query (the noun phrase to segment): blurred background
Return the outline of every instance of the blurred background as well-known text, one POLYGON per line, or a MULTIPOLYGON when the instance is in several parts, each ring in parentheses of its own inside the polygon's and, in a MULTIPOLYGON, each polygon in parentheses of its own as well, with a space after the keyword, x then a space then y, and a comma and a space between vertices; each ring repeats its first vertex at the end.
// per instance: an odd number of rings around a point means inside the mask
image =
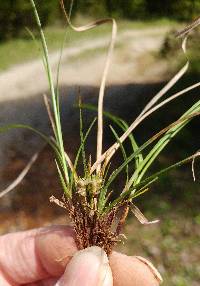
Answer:
MULTIPOLYGON (((118 23, 118 35, 107 83, 105 98, 105 110, 122 117, 131 123, 145 104, 178 70, 186 61, 181 50, 181 40, 175 38, 175 33, 200 15, 200 0, 156 0, 128 0, 124 1, 104 0, 76 0, 72 12, 72 22, 79 26, 98 18, 110 16, 115 17, 118 23)), ((150 259, 158 268, 164 279, 164 285, 181 286, 198 286, 200 279, 200 215, 199 211, 200 199, 200 181, 199 162, 195 161, 196 182, 193 181, 191 164, 180 168, 161 178, 159 182, 153 185, 150 191, 135 202, 149 219, 160 218, 160 224, 143 227, 134 217, 130 216, 124 230, 127 240, 117 246, 119 250, 130 255, 139 255, 150 259)), ((48 86, 45 73, 43 69, 38 33, 29 1, 19 0, 7 0, 0 3, 0 125, 15 123, 29 124, 48 135, 52 134, 42 95, 48 93, 48 86)), ((97 104, 98 91, 111 33, 111 26, 108 24, 83 33, 75 33, 67 25, 58 0, 41 0, 36 2, 47 40, 50 53, 51 65, 56 79, 57 69, 61 48, 64 43, 60 72, 59 87, 61 95, 62 119, 66 150, 73 160, 80 142, 79 133, 79 111, 76 106, 78 97, 81 95, 83 103, 97 104)), ((16 129, 0 135, 0 185, 2 190, 10 184, 26 165, 32 155, 42 148, 37 161, 20 185, 9 194, 0 200, 0 234, 59 223, 70 223, 64 210, 48 202, 51 195, 61 198, 62 193, 57 176, 52 151, 34 134, 29 131, 16 129)), ((148 173, 150 174, 200 150, 199 119, 194 119, 169 145, 161 154, 148 173)), ((175 120, 199 98, 199 89, 196 89, 171 103, 153 115, 136 129, 135 136, 140 144, 159 130, 175 120)), ((200 31, 198 27, 191 35, 188 42, 188 56, 190 60, 190 68, 186 75, 168 92, 167 96, 192 84, 199 81, 200 69, 199 39, 200 31)), ((115 140, 108 126, 110 122, 105 118, 104 150, 115 140)), ((96 131, 94 129, 88 139, 87 153, 95 157, 96 131)), ((87 110, 83 112, 85 130, 96 114, 87 110)), ((123 174, 115 186, 116 192, 122 190, 123 174)), ((113 167, 120 163, 120 156, 115 156, 113 167)), ((70 0, 64 2, 68 11, 70 8, 70 0)))

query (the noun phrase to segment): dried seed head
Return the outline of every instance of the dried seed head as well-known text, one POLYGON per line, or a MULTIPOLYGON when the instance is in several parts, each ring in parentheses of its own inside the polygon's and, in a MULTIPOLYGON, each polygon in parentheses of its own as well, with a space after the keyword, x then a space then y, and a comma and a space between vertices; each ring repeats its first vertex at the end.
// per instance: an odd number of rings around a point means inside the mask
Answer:
POLYGON ((79 178, 76 183, 78 185, 76 186, 78 194, 80 194, 82 196, 86 196, 86 185, 84 179, 80 178, 79 178))
POLYGON ((76 183, 76 186, 78 193, 79 194, 83 196, 89 195, 92 196, 96 196, 100 191, 102 183, 102 179, 100 177, 93 175, 87 178, 79 178, 76 183))

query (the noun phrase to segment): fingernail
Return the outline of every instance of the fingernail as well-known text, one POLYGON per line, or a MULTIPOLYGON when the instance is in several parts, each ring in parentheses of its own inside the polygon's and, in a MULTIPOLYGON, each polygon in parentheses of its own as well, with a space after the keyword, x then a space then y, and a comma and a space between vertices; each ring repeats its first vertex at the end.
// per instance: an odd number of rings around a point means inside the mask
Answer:
POLYGON ((73 286, 81 286, 79 285, 86 286, 112 286, 113 284, 112 273, 109 264, 108 258, 104 250, 96 246, 94 246, 89 248, 82 250, 76 253, 68 265, 64 274, 61 279, 57 282, 56 286, 66 286, 64 285, 73 286))

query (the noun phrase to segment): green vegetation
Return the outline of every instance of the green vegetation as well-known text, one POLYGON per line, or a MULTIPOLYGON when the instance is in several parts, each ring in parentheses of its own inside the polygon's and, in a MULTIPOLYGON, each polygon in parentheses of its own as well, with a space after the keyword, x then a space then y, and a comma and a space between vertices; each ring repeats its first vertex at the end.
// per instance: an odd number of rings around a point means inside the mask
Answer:
MULTIPOLYGON (((200 12, 200 2, 197 0, 179 0, 175 1, 171 0, 162 0, 157 1, 151 0, 121 0, 117 1, 113 0, 105 0, 101 1, 93 0, 74 0, 74 6, 72 15, 83 14, 93 18, 101 16, 112 16, 120 18, 135 20, 142 19, 148 19, 166 17, 178 20, 191 20, 198 16, 200 12)), ((28 26, 32 30, 36 28, 33 16, 31 12, 31 7, 28 1, 20 0, 12 1, 14 0, 0 1, 0 40, 9 39, 20 35, 20 34, 24 35, 24 26, 28 26)), ((41 1, 37 0, 36 5, 40 7, 41 21, 44 28, 48 24, 59 22, 64 19, 59 4, 59 0, 55 0, 41 1)), ((70 1, 65 1, 68 10, 70 5, 70 1)))
MULTIPOLYGON (((32 38, 28 31, 26 31, 27 35, 26 37, 19 37, 16 39, 12 39, 4 42, 0 42, 0 53, 1 57, 0 66, 0 72, 14 65, 31 60, 36 58, 40 58, 41 55, 38 46, 34 45, 33 39, 32 38)), ((44 31, 50 52, 60 49, 66 33, 65 47, 76 46, 80 41, 84 40, 97 38, 104 37, 110 34, 111 30, 110 25, 105 25, 101 27, 98 27, 94 30, 90 30, 83 33, 77 33, 67 27, 65 28, 59 25, 54 26, 50 26, 46 27, 44 31)), ((157 26, 173 26, 178 24, 174 21, 166 19, 158 19, 160 20, 144 21, 134 21, 122 20, 118 22, 118 31, 119 33, 125 30, 137 28, 140 29, 157 26)), ((88 19, 84 19, 85 24, 88 19)))
MULTIPOLYGON (((173 69, 175 69, 181 65, 183 63, 184 59, 181 53, 180 52, 180 40, 175 37, 175 33, 172 29, 166 36, 162 47, 160 51, 160 55, 163 59, 164 56, 167 60, 171 59, 173 62, 173 66, 172 64, 173 69)), ((194 76, 200 73, 200 66, 199 61, 200 63, 199 43, 200 29, 197 28, 189 37, 188 42, 188 49, 187 53, 188 57, 190 60, 190 70, 191 76, 194 76)))
MULTIPOLYGON (((195 223, 191 216, 181 215, 179 211, 174 211, 174 207, 170 207, 170 203, 161 203, 156 207, 159 213, 160 212, 159 217, 161 221, 158 227, 152 226, 147 227, 138 225, 134 219, 129 219, 127 225, 124 230, 124 234, 128 237, 128 241, 125 241, 125 246, 119 245, 121 246, 117 249, 130 255, 138 255, 149 259, 157 266, 164 280, 163 286, 180 286, 197 285, 200 278, 199 265, 200 254, 198 248, 198 239, 199 241, 198 231, 199 225, 195 224, 195 223), (167 211, 168 212, 167 217, 163 213, 167 211), (162 209, 168 207, 168 209, 162 209)), ((146 210, 146 212, 149 217, 155 218, 154 214, 146 210)), ((155 207, 150 200, 151 208, 155 207)), ((154 197, 154 205, 156 199, 154 197)), ((182 209, 185 205, 181 205, 182 209)))
POLYGON ((146 195, 146 199, 140 200, 137 202, 146 215, 151 219, 160 218, 159 225, 145 226, 139 225, 137 221, 130 217, 125 227, 124 232, 128 239, 124 241, 126 243, 118 246, 118 250, 126 253, 129 255, 139 255, 150 259, 159 269, 164 279, 163 285, 178 286, 197 285, 200 279, 199 262, 200 257, 199 244, 199 209, 200 199, 198 194, 199 184, 191 184, 192 179, 191 166, 188 166, 188 168, 177 170, 163 177, 158 184, 154 184, 152 195, 146 195))
MULTIPOLYGON (((26 38, 21 37, 17 39, 13 39, 5 42, 0 43, 0 56, 1 54, 0 70, 4 70, 16 64, 20 63, 25 62, 29 60, 41 57, 40 48, 40 44, 35 46, 31 35, 27 35, 29 36, 26 38)), ((72 46, 79 41, 87 39, 93 39, 110 33, 110 26, 105 26, 102 30, 98 27, 96 31, 89 31, 84 34, 78 34, 74 32, 70 29, 66 30, 66 28, 58 26, 49 26, 44 31, 48 45, 49 51, 60 50, 61 46, 66 34, 66 41, 65 46, 67 47, 72 46)))
MULTIPOLYGON (((6 1, 1 1, 0 4, 0 40, 10 39, 11 38, 16 37, 20 35, 24 35, 24 27, 28 27, 34 30, 36 26, 35 23, 34 18, 32 14, 32 9, 29 1, 19 0, 14 1, 12 0, 8 0, 6 1)), ((53 22, 55 23, 55 18, 57 18, 59 3, 59 1, 49 0, 51 1, 37 1, 40 6, 42 22, 44 26, 53 22)))

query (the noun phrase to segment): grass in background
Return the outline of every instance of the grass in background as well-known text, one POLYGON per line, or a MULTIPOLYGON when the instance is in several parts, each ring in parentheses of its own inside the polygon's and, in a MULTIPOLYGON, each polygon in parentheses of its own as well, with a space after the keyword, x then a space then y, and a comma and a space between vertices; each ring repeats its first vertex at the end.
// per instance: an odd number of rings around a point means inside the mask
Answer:
MULTIPOLYGON (((24 38, 14 39, 0 44, 0 56, 1 54, 0 71, 5 70, 14 65, 29 61, 30 60, 41 58, 39 50, 35 45, 30 35, 26 37, 28 38, 24 38)), ((45 29, 45 33, 48 45, 48 47, 51 52, 57 50, 61 48, 61 44, 65 36, 66 30, 62 27, 56 26, 52 26, 45 29)), ((67 40, 65 46, 73 46, 74 42, 77 41, 94 38, 105 35, 105 34, 109 34, 110 30, 109 26, 101 30, 97 28, 97 31, 90 31, 84 34, 80 33, 78 34, 69 29, 68 28, 67 40)))
POLYGON ((149 218, 160 218, 160 223, 156 226, 149 226, 147 227, 139 225, 135 219, 129 218, 123 233, 129 238, 124 245, 119 245, 117 249, 130 255, 136 255, 143 256, 150 259, 158 268, 164 279, 163 286, 197 286, 200 279, 200 269, 199 262, 200 258, 199 237, 200 216, 198 208, 200 203, 198 194, 199 186, 191 183, 191 173, 190 166, 183 171, 177 170, 169 176, 163 177, 159 183, 154 186, 152 195, 142 201, 137 203, 149 218), (177 198, 175 195, 177 192, 177 198))
MULTIPOLYGON (((173 72, 181 66, 185 60, 182 53, 180 51, 180 41, 177 40, 175 36, 175 29, 173 28, 172 30, 167 33, 160 51, 159 57, 164 58, 168 61, 170 60, 170 70, 173 72)), ((195 73, 198 74, 200 73, 200 63, 199 65, 200 60, 199 47, 200 47, 199 43, 200 29, 198 28, 192 32, 189 36, 188 43, 187 55, 190 60, 190 68, 189 72, 191 73, 191 77, 193 77, 195 73)))
MULTIPOLYGON (((32 39, 27 33, 27 37, 15 39, 0 43, 0 55, 1 59, 0 64, 0 71, 4 71, 14 65, 38 58, 40 58, 40 54, 38 48, 37 50, 32 39)), ((70 29, 68 29, 66 42, 65 46, 67 47, 75 45, 75 42, 85 40, 103 37, 109 35, 111 31, 111 27, 108 25, 104 25, 103 27, 98 27, 94 30, 90 30, 86 32, 82 33, 77 33, 70 29)), ((165 19, 159 19, 161 20, 147 21, 135 21, 137 22, 129 21, 118 21, 118 27, 119 33, 127 29, 141 29, 164 26, 173 26, 178 24, 176 22, 165 19)), ((45 29, 45 34, 47 41, 49 49, 51 52, 60 48, 62 42, 64 38, 66 30, 63 26, 50 26, 45 29)), ((84 19, 85 23, 87 21, 84 19)))

